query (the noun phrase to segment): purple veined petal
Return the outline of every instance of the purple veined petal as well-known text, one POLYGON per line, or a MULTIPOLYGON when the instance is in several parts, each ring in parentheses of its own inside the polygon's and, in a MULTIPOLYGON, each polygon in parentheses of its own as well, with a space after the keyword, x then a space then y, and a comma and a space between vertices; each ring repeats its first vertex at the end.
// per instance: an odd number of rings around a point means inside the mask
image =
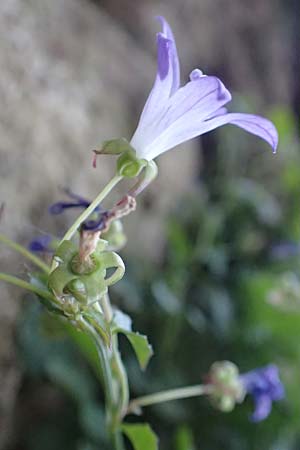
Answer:
POLYGON ((172 62, 174 55, 174 45, 172 41, 165 37, 162 33, 157 33, 157 71, 156 78, 141 115, 140 124, 151 121, 153 116, 156 116, 163 107, 171 95, 173 87, 173 78, 174 74, 172 62))
POLYGON ((212 119, 219 116, 224 115, 228 113, 228 111, 226 107, 222 107, 219 109, 206 119, 207 120, 212 119))
POLYGON ((250 114, 234 113, 230 113, 217 116, 203 122, 198 116, 197 111, 190 111, 190 113, 186 114, 167 128, 164 132, 145 149, 145 153, 142 157, 148 160, 152 159, 172 148, 186 141, 227 124, 232 124, 244 129, 249 132, 258 136, 270 144, 275 153, 278 143, 278 134, 276 129, 272 122, 262 117, 250 114))
POLYGON ((255 399, 255 409, 252 415, 251 416, 251 421, 255 422, 259 422, 267 418, 269 415, 271 411, 272 407, 272 401, 270 397, 266 394, 266 395, 263 394, 258 396, 255 399))
POLYGON ((229 116, 229 123, 237 126, 261 138, 267 142, 272 148, 275 154, 277 149, 278 143, 278 133, 275 127, 271 121, 267 119, 260 116, 250 114, 238 113, 230 113, 226 115, 229 116))
POLYGON ((170 56, 171 56, 171 61, 173 73, 173 81, 171 91, 171 95, 179 88, 180 84, 180 67, 177 49, 175 39, 172 31, 170 26, 166 20, 161 16, 157 16, 156 18, 161 24, 162 28, 162 32, 168 40, 169 39, 173 44, 173 50, 170 56))
POLYGON ((145 145, 147 136, 149 136, 149 140, 153 139, 153 132, 150 136, 145 131, 145 129, 162 115, 165 109, 171 93, 173 82, 173 71, 170 60, 170 55, 173 50, 172 47, 172 42, 164 37, 161 33, 158 33, 158 69, 155 82, 144 107, 136 130, 131 140, 131 143, 134 148, 138 148, 141 144, 145 145))
POLYGON ((151 136, 145 133, 145 128, 160 117, 165 109, 169 98, 179 86, 179 64, 175 42, 170 28, 166 21, 162 22, 165 32, 161 32, 157 34, 157 72, 155 81, 142 112, 137 128, 132 138, 131 143, 137 149, 141 144, 141 142, 144 146, 148 135, 150 140, 151 139, 156 136, 151 136), (170 38, 166 37, 167 34, 170 38))
POLYGON ((211 76, 202 76, 194 79, 178 90, 169 100, 167 110, 157 126, 162 130, 166 129, 170 125, 181 118, 192 112, 197 114, 197 121, 201 120, 203 121, 212 116, 216 115, 221 108, 231 100, 231 94, 221 81, 217 77, 211 76))
MULTIPOLYGON (((203 122, 211 116, 215 116, 224 112, 223 106, 231 100, 231 95, 222 82, 217 77, 209 76, 197 76, 176 92, 169 100, 166 104, 166 109, 156 117, 154 117, 151 123, 139 130, 140 134, 138 139, 134 139, 130 142, 137 151, 137 155, 142 158, 148 159, 149 152, 151 160, 153 157, 151 148, 157 152, 156 156, 161 153, 161 143, 168 139, 168 131, 175 123, 175 135, 188 124, 188 128, 195 120, 196 123, 203 122)), ((193 137, 199 134, 197 132, 193 137)), ((183 140, 191 139, 189 137, 183 140)), ((174 146, 172 144, 168 149, 174 146)))

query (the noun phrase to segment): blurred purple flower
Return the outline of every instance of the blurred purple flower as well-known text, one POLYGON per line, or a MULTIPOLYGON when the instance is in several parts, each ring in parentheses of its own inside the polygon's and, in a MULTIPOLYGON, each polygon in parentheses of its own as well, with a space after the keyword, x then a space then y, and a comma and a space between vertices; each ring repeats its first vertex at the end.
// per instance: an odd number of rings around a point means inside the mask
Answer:
POLYGON ((50 235, 44 235, 34 239, 29 243, 28 248, 31 252, 45 252, 50 253, 48 252, 53 252, 53 250, 50 246, 51 243, 53 239, 50 235))
POLYGON ((65 209, 74 208, 86 208, 89 206, 90 202, 82 197, 75 194, 70 190, 68 189, 64 189, 64 191, 67 195, 69 197, 74 201, 70 202, 59 202, 52 204, 49 208, 49 212, 54 215, 58 215, 64 212, 65 209))
POLYGON ((271 411, 273 401, 277 401, 284 398, 284 387, 279 377, 279 372, 276 365, 271 364, 264 367, 250 371, 240 376, 240 380, 244 387, 245 391, 253 397, 255 405, 255 410, 251 417, 252 422, 258 422, 267 418, 271 411))
POLYGON ((271 247, 270 254, 271 258, 279 260, 283 260, 287 259, 291 257, 298 256, 300 253, 300 243, 295 241, 285 241, 287 242, 282 242, 275 244, 271 247))
MULTIPOLYGON (((63 213, 66 209, 75 208, 85 209, 90 205, 90 201, 78 195, 73 193, 70 189, 63 189, 69 198, 70 197, 73 201, 61 202, 57 202, 50 206, 49 209, 50 214, 57 215, 63 213)), ((92 214, 96 218, 87 220, 82 224, 82 228, 86 230, 92 230, 94 231, 102 229, 103 218, 106 216, 106 212, 102 210, 101 205, 95 208, 92 214)))
POLYGON ((163 17, 157 17, 162 26, 162 32, 157 33, 157 75, 153 86, 143 110, 136 130, 131 140, 131 145, 136 150, 137 158, 151 160, 170 149, 186 141, 226 124, 232 124, 260 137, 270 144, 275 153, 278 143, 278 135, 275 127, 269 120, 252 114, 228 113, 224 105, 231 101, 231 95, 222 82, 216 76, 206 76, 198 69, 193 70, 190 75, 190 81, 180 88, 180 69, 175 40, 171 28, 163 17))

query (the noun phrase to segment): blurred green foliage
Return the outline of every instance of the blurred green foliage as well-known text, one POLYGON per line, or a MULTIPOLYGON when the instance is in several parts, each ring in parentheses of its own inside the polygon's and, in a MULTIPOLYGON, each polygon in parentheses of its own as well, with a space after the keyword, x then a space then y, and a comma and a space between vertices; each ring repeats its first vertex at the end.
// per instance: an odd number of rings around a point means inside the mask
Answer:
MULTIPOLYGON (((269 113, 279 129, 281 144, 277 157, 264 150, 264 144, 229 127, 218 132, 217 153, 212 166, 204 168, 194 190, 180 200, 167 225, 165 247, 161 265, 149 265, 142 259, 127 263, 126 278, 113 288, 113 302, 132 316, 135 329, 147 335, 154 348, 155 354, 146 372, 142 373, 128 342, 121 336, 121 348, 128 371, 132 397, 161 390, 205 381, 205 375, 213 361, 227 359, 236 363, 242 372, 273 362, 279 366, 287 391, 286 400, 274 405, 271 416, 261 424, 249 423, 249 415, 253 407, 250 399, 229 414, 223 414, 213 409, 208 399, 202 398, 167 403, 145 408, 143 417, 160 437, 160 449, 166 450, 297 450, 300 446, 299 420, 300 408, 300 310, 296 301, 289 309, 289 294, 282 287, 284 277, 292 275, 296 281, 300 278, 298 246, 300 241, 300 155, 295 133, 297 127, 291 112, 279 107, 269 113), (276 307, 270 302, 271 295, 278 300, 276 307)), ((18 333, 19 348, 24 367, 24 382, 19 397, 19 412, 15 449, 34 450, 85 450, 108 449, 98 368, 91 343, 78 333, 56 325, 37 304, 30 303, 24 310, 18 333)))

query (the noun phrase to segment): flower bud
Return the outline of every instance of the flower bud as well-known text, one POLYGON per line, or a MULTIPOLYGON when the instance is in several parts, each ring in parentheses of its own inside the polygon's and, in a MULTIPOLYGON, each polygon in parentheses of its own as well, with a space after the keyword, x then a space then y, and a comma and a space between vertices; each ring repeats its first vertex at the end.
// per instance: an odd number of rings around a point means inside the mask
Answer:
POLYGON ((236 365, 228 361, 223 361, 219 362, 215 362, 211 367, 209 374, 209 383, 213 388, 212 392, 210 396, 212 402, 215 407, 223 412, 229 412, 233 410, 236 403, 240 403, 243 399, 245 395, 245 391, 239 375, 239 371, 236 365))

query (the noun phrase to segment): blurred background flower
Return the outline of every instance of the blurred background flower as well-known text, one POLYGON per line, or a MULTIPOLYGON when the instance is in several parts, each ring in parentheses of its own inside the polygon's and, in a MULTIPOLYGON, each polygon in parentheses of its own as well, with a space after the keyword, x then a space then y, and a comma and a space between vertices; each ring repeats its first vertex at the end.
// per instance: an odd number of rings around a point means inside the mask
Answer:
MULTIPOLYGON (((286 388, 286 400, 274 403, 271 416, 257 426, 248 420, 253 408, 251 398, 232 413, 225 415, 213 409, 205 399, 193 399, 147 408, 144 414, 161 437, 161 448, 165 450, 262 450, 298 450, 300 445, 299 426, 300 402, 299 367, 300 314, 298 310, 299 256, 297 251, 287 252, 280 259, 274 250, 284 243, 300 241, 299 201, 300 197, 299 146, 300 85, 299 40, 300 7, 296 1, 249 0, 190 0, 184 3, 178 0, 51 0, 9 0, 0 4, 0 23, 2 34, 0 45, 0 93, 2 105, 0 116, 1 195, 6 204, 1 220, 2 232, 27 245, 39 233, 59 237, 77 211, 50 218, 46 206, 60 200, 60 186, 66 186, 90 199, 113 173, 114 161, 102 155, 96 170, 92 168, 92 152, 103 140, 118 136, 131 136, 155 75, 154 15, 163 14, 173 26, 185 79, 194 67, 200 67, 205 73, 219 76, 234 95, 233 110, 259 113, 271 119, 278 126, 280 147, 275 157, 261 140, 229 126, 190 142, 183 147, 159 158, 160 176, 138 200, 137 212, 124 220, 128 243, 123 255, 127 262, 127 277, 113 289, 113 301, 133 316, 135 328, 148 335, 156 353, 146 373, 141 375, 127 343, 121 342, 130 376, 132 396, 181 385, 197 383, 215 360, 233 360, 242 372, 274 362, 278 366, 286 388)), ((1 284, 0 321, 0 448, 8 450, 94 450, 107 447, 103 423, 102 396, 88 343, 69 330, 60 329, 27 295, 21 303, 22 293, 1 284)), ((17 275, 28 270, 23 262, 1 246, 1 268, 17 275)))

